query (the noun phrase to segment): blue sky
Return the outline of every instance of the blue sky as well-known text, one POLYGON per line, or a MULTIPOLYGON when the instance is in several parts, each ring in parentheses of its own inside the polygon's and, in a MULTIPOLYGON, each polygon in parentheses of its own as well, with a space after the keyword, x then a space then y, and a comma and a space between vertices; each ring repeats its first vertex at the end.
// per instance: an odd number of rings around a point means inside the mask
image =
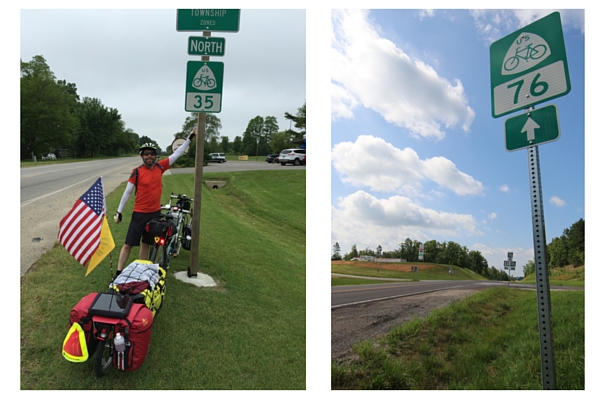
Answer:
MULTIPOLYGON (((422 241, 453 241, 483 254, 489 265, 502 270, 508 251, 513 252, 517 267, 512 276, 522 275, 522 266, 533 257, 530 189, 526 149, 506 152, 504 126, 506 119, 523 113, 519 111, 497 118, 491 117, 490 44, 555 10, 433 10, 339 10, 332 12, 331 195, 331 245, 338 242, 344 255, 355 243, 359 249, 382 247, 385 252, 396 248, 407 238, 422 241)), ((585 31, 583 10, 560 10, 571 83, 571 93, 536 106, 554 104, 558 107, 561 135, 557 141, 539 145, 547 243, 584 217, 584 47, 585 31)))

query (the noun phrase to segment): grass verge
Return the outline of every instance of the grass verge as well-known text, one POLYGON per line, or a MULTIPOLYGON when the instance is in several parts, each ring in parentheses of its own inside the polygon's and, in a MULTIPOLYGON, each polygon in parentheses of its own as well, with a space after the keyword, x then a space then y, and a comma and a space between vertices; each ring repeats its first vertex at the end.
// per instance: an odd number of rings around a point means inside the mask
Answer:
MULTIPOLYGON (((510 290, 506 288, 492 288, 472 295, 445 308, 437 310, 424 319, 415 319, 397 328, 381 339, 363 342, 355 346, 353 350, 360 359, 354 363, 332 363, 332 389, 466 389, 491 390, 542 389, 536 295, 534 291, 510 290)), ((584 291, 579 291, 552 292, 552 316, 557 384, 558 389, 584 389, 585 348, 584 343, 584 291)))
POLYGON ((417 280, 485 280, 486 278, 468 269, 442 264, 427 264, 425 268, 417 263, 389 263, 367 262, 347 262, 333 261, 331 264, 331 272, 334 273, 369 277, 417 280), (419 266, 419 271, 413 274, 410 267, 414 265, 419 266), (449 274, 450 267, 453 271, 453 275, 449 274))
POLYGON ((342 277, 336 276, 338 277, 331 277, 331 286, 357 285, 374 284, 397 283, 399 281, 393 280, 380 280, 372 279, 356 278, 342 277))
MULTIPOLYGON (((202 199, 200 251, 198 272, 210 275, 219 284, 219 288, 199 288, 175 279, 171 273, 188 270, 189 252, 184 252, 171 263, 164 306, 154 321, 150 347, 144 364, 137 371, 125 372, 112 369, 101 379, 94 377, 92 359, 80 364, 66 362, 60 351, 68 326, 70 309, 87 293, 106 290, 110 279, 108 257, 86 278, 84 269, 59 245, 41 257, 34 270, 22 277, 21 285, 21 389, 65 390, 72 389, 305 389, 306 352, 305 279, 305 170, 293 171, 256 171, 218 174, 229 182, 223 189, 215 190, 204 187, 202 199)), ((193 195, 193 174, 164 176, 163 203, 171 192, 193 195)), ((115 225, 111 218, 109 223, 116 245, 113 255, 113 266, 115 270, 120 247, 123 243, 133 204, 131 199, 124 213, 125 224, 115 225)), ((124 184, 107 197, 108 210, 115 210, 124 189, 124 184)), ((209 180, 215 178, 208 173, 204 177, 209 180)))

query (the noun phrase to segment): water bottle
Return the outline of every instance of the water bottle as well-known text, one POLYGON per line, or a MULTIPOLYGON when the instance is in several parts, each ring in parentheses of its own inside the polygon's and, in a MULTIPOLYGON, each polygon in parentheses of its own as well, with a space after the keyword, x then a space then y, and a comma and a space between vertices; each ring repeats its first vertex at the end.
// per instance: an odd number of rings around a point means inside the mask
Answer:
POLYGON ((114 341, 115 350, 117 353, 117 368, 123 370, 125 369, 124 361, 124 357, 125 347, 126 347, 124 338, 121 335, 119 331, 115 336, 114 341))
POLYGON ((125 350, 125 341, 123 336, 121 336, 120 332, 118 332, 114 340, 115 350, 119 353, 124 352, 125 350))

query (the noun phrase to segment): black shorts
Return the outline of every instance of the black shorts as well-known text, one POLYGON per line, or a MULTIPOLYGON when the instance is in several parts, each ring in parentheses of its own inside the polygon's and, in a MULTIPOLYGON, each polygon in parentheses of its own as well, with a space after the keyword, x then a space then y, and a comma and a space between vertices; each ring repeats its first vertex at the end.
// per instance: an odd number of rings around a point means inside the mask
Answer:
POLYGON ((160 210, 155 212, 147 213, 133 212, 131 221, 126 235, 125 244, 132 246, 140 246, 140 238, 143 243, 150 244, 150 245, 154 243, 153 238, 145 236, 145 228, 147 223, 154 218, 160 217, 160 210))

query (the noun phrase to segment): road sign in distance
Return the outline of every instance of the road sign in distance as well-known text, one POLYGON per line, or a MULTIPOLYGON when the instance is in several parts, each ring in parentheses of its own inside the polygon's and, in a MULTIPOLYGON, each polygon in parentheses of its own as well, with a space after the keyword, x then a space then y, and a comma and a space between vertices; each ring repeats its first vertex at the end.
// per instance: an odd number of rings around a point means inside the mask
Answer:
POLYGON ((555 12, 491 44, 490 49, 490 62, 492 105, 492 116, 495 118, 568 94, 571 89, 568 67, 561 20, 559 12, 555 12))
POLYGON ((188 61, 186 75, 186 85, 185 108, 186 112, 204 112, 217 113, 221 111, 221 102, 223 79, 224 64, 221 62, 195 61, 188 61))
POLYGON ((177 14, 176 31, 208 31, 235 32, 239 32, 240 14, 240 9, 178 9, 177 14))
POLYGON ((556 105, 550 105, 537 109, 535 109, 515 117, 509 118, 505 121, 505 146, 507 151, 513 151, 541 144, 558 140, 560 136, 560 128, 557 109, 556 105))
POLYGON ((208 36, 201 36, 199 37, 189 37, 188 42, 188 55, 214 56, 223 56, 225 51, 225 38, 214 37, 208 36))

